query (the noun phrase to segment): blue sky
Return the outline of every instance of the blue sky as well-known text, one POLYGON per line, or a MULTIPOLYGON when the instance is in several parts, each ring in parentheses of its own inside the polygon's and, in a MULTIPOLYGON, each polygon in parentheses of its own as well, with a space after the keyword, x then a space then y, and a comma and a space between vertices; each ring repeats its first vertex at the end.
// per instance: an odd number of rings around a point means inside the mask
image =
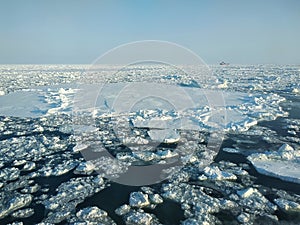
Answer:
POLYGON ((33 1, 0 0, 0 63, 47 63, 90 63, 99 56, 114 47, 129 42, 150 39, 169 41, 182 45, 192 50, 208 63, 217 63, 223 60, 235 64, 275 63, 280 64, 300 64, 300 0, 262 0, 242 1, 235 0, 171 1, 97 1, 57 0, 33 1))

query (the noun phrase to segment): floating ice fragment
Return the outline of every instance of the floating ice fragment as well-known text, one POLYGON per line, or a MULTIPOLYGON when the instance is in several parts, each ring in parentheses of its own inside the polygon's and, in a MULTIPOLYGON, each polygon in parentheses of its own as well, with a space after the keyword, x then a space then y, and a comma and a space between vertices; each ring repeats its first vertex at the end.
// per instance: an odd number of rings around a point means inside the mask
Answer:
POLYGON ((17 180, 15 179, 19 178, 20 172, 20 170, 19 169, 15 167, 10 167, 12 168, 5 168, 1 170, 0 171, 0 179, 7 181, 17 180))
POLYGON ((125 215, 125 221, 126 225, 139 225, 141 224, 146 225, 150 225, 153 218, 152 217, 149 213, 141 212, 132 211, 125 215))
POLYGON ((159 150, 155 153, 162 159, 166 159, 171 158, 178 156, 178 153, 176 152, 174 152, 168 149, 166 150, 159 150))
POLYGON ((229 172, 223 171, 222 171, 216 166, 211 166, 204 168, 204 174, 209 178, 213 180, 235 180, 238 178, 233 174, 229 172))
POLYGON ((294 148, 289 145, 285 143, 285 144, 282 145, 279 149, 280 152, 289 151, 294 151, 294 148))
POLYGON ((222 150, 229 153, 240 153, 240 150, 236 148, 232 148, 226 147, 227 148, 223 148, 222 150))
POLYGON ((34 209, 30 208, 25 208, 27 209, 21 209, 12 213, 12 216, 15 218, 26 218, 32 216, 34 213, 34 209))
POLYGON ((23 167, 23 169, 21 170, 26 171, 31 171, 35 169, 36 167, 36 166, 35 162, 27 162, 23 167))
POLYGON ((74 174, 83 174, 88 175, 92 173, 94 171, 95 167, 92 163, 88 161, 89 162, 81 162, 76 168, 74 172, 74 174))
POLYGON ((145 145, 149 143, 150 142, 146 139, 141 137, 127 137, 122 140, 122 141, 124 145, 134 144, 141 145, 145 145))
POLYGON ((300 210, 300 204, 297 203, 292 201, 280 198, 276 199, 273 201, 283 210, 287 212, 298 212, 299 214, 300 210))
POLYGON ((241 213, 237 218, 237 219, 239 222, 244 224, 245 223, 249 222, 250 218, 250 215, 246 213, 241 213))
POLYGON ((240 197, 244 198, 248 198, 249 197, 255 193, 258 193, 257 189, 255 189, 251 187, 252 188, 248 188, 243 190, 237 191, 237 193, 240 197))
POLYGON ((22 189, 21 192, 24 193, 28 193, 32 194, 36 192, 40 189, 40 186, 37 184, 32 185, 34 186, 28 186, 22 189))
POLYGON ((292 93, 296 93, 296 94, 300 93, 300 89, 298 88, 293 88, 292 91, 292 93))
POLYGON ((68 211, 63 210, 59 211, 49 214, 47 218, 45 219, 44 220, 46 224, 52 224, 52 223, 56 224, 60 223, 65 220, 69 218, 71 215, 72 214, 68 211))
POLYGON ((154 161, 152 160, 157 160, 159 158, 155 153, 147 151, 143 152, 134 152, 133 155, 134 157, 144 161, 147 162, 154 161))
POLYGON ((27 161, 23 159, 21 160, 15 160, 13 161, 13 165, 16 166, 24 165, 26 162, 27 161))
MULTIPOLYGON (((21 222, 15 221, 17 222, 13 222, 6 225, 23 225, 23 222, 21 222)), ((44 225, 43 223, 42 225, 44 225)))
POLYGON ((88 145, 80 143, 77 143, 73 148, 73 152, 79 152, 89 147, 88 145))
POLYGON ((158 204, 162 203, 163 201, 162 197, 158 194, 150 194, 149 197, 151 203, 158 204))
POLYGON ((185 220, 182 222, 182 225, 210 225, 210 223, 205 221, 201 221, 201 222, 196 219, 189 218, 185 220))
POLYGON ((101 222, 102 219, 108 215, 107 212, 95 206, 91 207, 89 207, 82 209, 76 213, 76 216, 84 221, 89 222, 101 222))
POLYGON ((130 194, 129 205, 132 207, 136 207, 141 208, 149 205, 150 203, 148 197, 148 195, 141 192, 133 192, 130 194))
POLYGON ((129 205, 125 204, 121 206, 115 210, 115 213, 120 216, 127 214, 130 210, 131 209, 129 205))

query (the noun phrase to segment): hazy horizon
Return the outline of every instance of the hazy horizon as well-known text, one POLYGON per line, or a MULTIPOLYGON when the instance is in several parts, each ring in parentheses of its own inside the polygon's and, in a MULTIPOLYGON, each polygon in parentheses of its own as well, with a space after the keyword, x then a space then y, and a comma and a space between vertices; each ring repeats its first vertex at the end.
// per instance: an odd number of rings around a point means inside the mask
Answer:
POLYGON ((2 1, 0 12, 0 64, 90 64, 97 58, 109 50, 122 44, 142 40, 161 40, 173 42, 188 48, 197 54, 209 65, 216 64, 222 61, 242 65, 264 64, 299 65, 300 59, 300 47, 298 43, 300 39, 300 2, 295 0, 282 1, 278 0, 272 1, 253 1, 243 2, 235 0, 225 1, 195 1, 176 3, 169 1, 154 1, 148 2, 132 1, 128 2, 116 1, 25 1, 2 1))

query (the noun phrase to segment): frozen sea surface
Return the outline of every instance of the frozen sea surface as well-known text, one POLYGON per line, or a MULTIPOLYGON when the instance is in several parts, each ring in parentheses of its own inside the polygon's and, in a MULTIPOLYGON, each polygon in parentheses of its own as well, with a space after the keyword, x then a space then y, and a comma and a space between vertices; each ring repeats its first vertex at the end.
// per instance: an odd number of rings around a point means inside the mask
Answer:
MULTIPOLYGON (((87 65, 1 65, 0 73, 0 224, 19 222, 26 224, 48 223, 61 224, 157 224, 297 224, 300 219, 300 163, 299 159, 300 145, 300 66, 259 65, 247 66, 211 66, 216 79, 204 79, 197 85, 182 74, 162 65, 134 66, 119 73, 112 82, 103 86, 103 80, 85 79, 86 83, 77 85, 87 65), (156 184, 143 186, 126 186, 109 181, 104 174, 97 174, 97 165, 106 166, 111 172, 122 170, 122 166, 109 164, 105 160, 94 163, 85 160, 82 155, 87 148, 95 146, 95 138, 101 141, 110 154, 124 164, 141 166, 172 161, 178 157, 176 149, 193 149, 192 154, 184 159, 187 163, 168 179, 156 184), (138 86, 141 82, 158 83, 156 92, 163 89, 172 91, 174 84, 190 97, 192 105, 187 103, 182 95, 176 96, 177 112, 153 98, 139 102, 138 108, 124 110, 129 103, 133 88, 126 90, 126 84, 135 81, 138 86), (224 136, 220 151, 212 164, 202 169, 201 162, 207 142, 207 134, 211 131, 221 130, 224 136), (75 127, 72 120, 74 106, 79 108, 80 116, 92 115, 95 120, 92 124, 81 119, 75 127), (125 122, 130 124, 130 137, 121 127, 116 130, 114 126, 125 122), (221 96, 224 101, 209 103, 209 96, 221 96), (116 100, 120 90, 124 90, 121 100, 116 100), (101 93, 94 102, 94 97, 101 88, 101 93), (129 151, 124 146, 131 146, 136 151, 129 151), (155 148, 146 149, 150 142, 155 148), (155 102, 161 109, 151 106, 155 102), (221 121, 219 115, 227 115, 221 121)), ((102 70, 104 76, 117 66, 104 65, 102 70)), ((197 69, 188 69, 197 73, 197 69)))

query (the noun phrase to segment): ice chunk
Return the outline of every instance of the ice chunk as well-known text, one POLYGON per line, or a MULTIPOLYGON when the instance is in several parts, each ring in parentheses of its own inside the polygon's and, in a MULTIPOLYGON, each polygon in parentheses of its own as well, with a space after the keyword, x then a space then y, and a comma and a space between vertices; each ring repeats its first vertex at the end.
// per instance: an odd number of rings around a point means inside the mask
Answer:
POLYGON ((0 179, 1 179, 9 181, 15 180, 19 177, 20 173, 20 170, 19 169, 15 167, 10 167, 12 168, 5 168, 1 170, 0 171, 0 179))
POLYGON ((89 147, 88 145, 80 143, 78 143, 74 146, 73 151, 75 152, 79 152, 89 147))
POLYGON ((237 218, 239 222, 244 224, 245 223, 249 222, 250 218, 250 215, 246 213, 241 213, 237 218))
POLYGON ((252 188, 249 188, 245 189, 238 191, 237 192, 238 195, 243 198, 247 198, 254 194, 254 193, 258 193, 257 189, 252 188))
POLYGON ((294 148, 289 145, 285 143, 285 144, 282 145, 279 149, 280 152, 290 151, 294 151, 294 148))
POLYGON ((292 93, 296 93, 296 94, 300 93, 300 89, 298 88, 293 88, 292 93))
POLYGON ((36 166, 35 162, 27 162, 23 167, 23 169, 21 170, 26 171, 31 171, 35 169, 36 167, 36 166))
POLYGON ((95 206, 91 207, 89 207, 82 209, 76 213, 76 216, 84 221, 93 222, 101 222, 102 219, 108 215, 107 212, 95 206))
POLYGON ((15 160, 13 161, 13 165, 16 166, 24 165, 26 162, 26 160, 22 159, 20 160, 15 160))
POLYGON ((163 201, 162 197, 158 194, 150 194, 149 197, 151 203, 158 204, 162 203, 163 201))
POLYGON ((172 158, 178 156, 178 153, 176 152, 174 152, 169 149, 165 150, 159 150, 155 153, 160 157, 158 158, 165 159, 172 158))
POLYGON ((125 204, 121 206, 115 210, 115 213, 120 216, 127 214, 130 210, 131 209, 129 205, 125 204))
POLYGON ((132 144, 143 145, 147 144, 150 142, 146 139, 141 137, 127 137, 122 140, 122 141, 124 145, 132 144))
POLYGON ((292 201, 280 198, 276 199, 273 201, 283 210, 287 212, 298 212, 299 214, 300 210, 300 204, 297 203, 292 201))
POLYGON ((45 223, 48 224, 52 223, 56 224, 60 223, 65 220, 69 218, 71 215, 72 214, 68 211, 63 210, 59 211, 58 211, 48 215, 49 216, 45 219, 44 220, 45 223))
POLYGON ((141 208, 149 205, 150 203, 148 197, 148 195, 141 192, 133 192, 130 194, 129 205, 132 207, 136 207, 141 208))
POLYGON ((146 162, 149 162, 155 160, 159 158, 155 153, 148 151, 143 151, 145 152, 141 151, 143 152, 134 152, 133 155, 135 158, 142 160, 146 162))
POLYGON ((201 221, 201 222, 196 219, 189 218, 189 219, 184 220, 182 223, 182 225, 210 225, 210 223, 206 221, 201 221))
POLYGON ((81 162, 76 168, 74 172, 76 174, 84 174, 88 175, 92 173, 94 171, 95 167, 91 162, 81 162))
POLYGON ((204 174, 209 178, 213 180, 235 180, 238 178, 233 174, 229 172, 223 171, 222 171, 216 166, 212 166, 204 168, 204 174))
POLYGON ((25 208, 27 209, 21 209, 12 213, 12 216, 15 218, 26 218, 32 216, 34 213, 34 209, 30 208, 25 208))
POLYGON ((237 191, 238 196, 240 197, 239 202, 238 202, 240 206, 247 208, 249 211, 247 212, 251 212, 254 213, 258 211, 263 211, 269 214, 274 213, 275 209, 276 211, 278 207, 271 202, 256 189, 251 187, 250 188, 242 189, 237 191))
POLYGON ((41 187, 37 184, 32 185, 34 186, 28 186, 22 189, 21 192, 24 193, 32 193, 30 194, 37 192, 40 188, 41 187))
POLYGON ((240 150, 235 148, 231 148, 225 147, 227 148, 223 148, 222 150, 229 153, 240 153, 240 150))
MULTIPOLYGON (((13 222, 6 225, 23 225, 23 222, 21 222, 15 221, 17 222, 13 222)), ((43 223, 42 225, 44 225, 43 223)))
POLYGON ((126 225, 139 225, 141 224, 146 225, 150 225, 153 218, 152 217, 150 214, 146 213, 132 211, 132 212, 129 213, 125 215, 125 221, 126 225))

